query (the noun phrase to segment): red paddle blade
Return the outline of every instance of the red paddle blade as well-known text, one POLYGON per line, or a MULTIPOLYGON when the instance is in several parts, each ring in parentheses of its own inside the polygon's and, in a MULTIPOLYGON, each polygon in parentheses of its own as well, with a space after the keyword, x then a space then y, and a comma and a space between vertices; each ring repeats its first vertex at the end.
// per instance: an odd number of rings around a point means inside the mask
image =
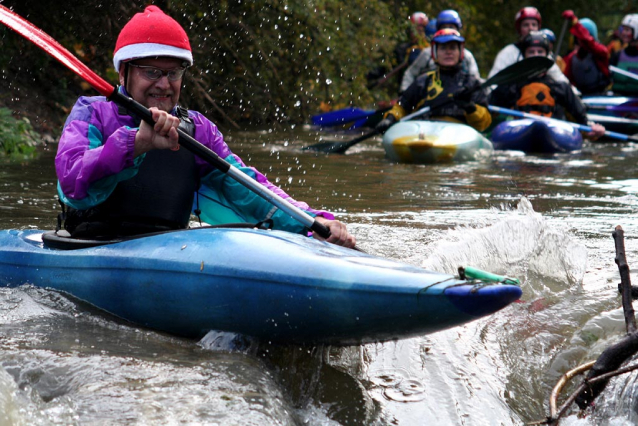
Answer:
POLYGON ((38 46, 85 80, 93 87, 104 96, 108 97, 115 91, 114 87, 91 70, 77 58, 73 55, 50 36, 4 6, 0 5, 0 22, 13 30, 38 46))

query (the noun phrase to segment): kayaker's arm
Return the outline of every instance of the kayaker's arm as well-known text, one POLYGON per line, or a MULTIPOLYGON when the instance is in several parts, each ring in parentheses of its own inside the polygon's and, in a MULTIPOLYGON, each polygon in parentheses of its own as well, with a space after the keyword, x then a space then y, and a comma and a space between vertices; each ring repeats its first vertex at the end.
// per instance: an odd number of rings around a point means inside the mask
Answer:
POLYGON ((475 111, 471 113, 466 113, 466 118, 467 124, 474 128, 478 131, 481 132, 488 128, 491 124, 492 120, 491 114, 487 108, 481 105, 476 105, 475 111))
POLYGON ((473 80, 474 84, 454 96, 456 102, 465 112, 465 119, 468 125, 480 132, 488 128, 492 122, 492 118, 487 106, 487 95, 477 80, 473 80))
POLYGON ((573 119, 577 123, 591 127, 591 131, 583 134, 588 140, 596 140, 603 136, 606 130, 602 125, 591 122, 588 122, 586 107, 580 98, 575 95, 569 84, 563 84, 560 85, 561 98, 563 98, 561 103, 573 119))
POLYGON ((58 195, 65 204, 78 209, 85 209, 101 203, 112 193, 118 182, 131 178, 136 174, 143 157, 134 158, 134 143, 137 129, 123 124, 116 126, 109 136, 105 137, 101 122, 95 118, 106 113, 104 99, 81 97, 74 106, 68 118, 59 141, 55 164, 58 180, 58 195))
MULTIPOLYGON (((335 220, 330 220, 323 217, 317 216, 316 220, 321 223, 325 226, 331 231, 331 236, 325 241, 342 246, 353 248, 355 247, 356 241, 355 237, 347 231, 346 225, 339 221, 335 220)), ((322 237, 315 233, 313 233, 313 237, 321 240, 325 240, 322 237)))

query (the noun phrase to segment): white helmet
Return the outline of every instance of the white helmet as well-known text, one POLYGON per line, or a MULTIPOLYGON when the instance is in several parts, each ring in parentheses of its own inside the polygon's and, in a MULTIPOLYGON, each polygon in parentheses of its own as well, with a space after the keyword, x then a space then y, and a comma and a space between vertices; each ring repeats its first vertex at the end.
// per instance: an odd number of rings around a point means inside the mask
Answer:
POLYGON ((633 34, 632 36, 633 40, 637 40, 638 38, 638 14, 627 14, 623 19, 621 23, 622 26, 625 26, 633 30, 633 34))

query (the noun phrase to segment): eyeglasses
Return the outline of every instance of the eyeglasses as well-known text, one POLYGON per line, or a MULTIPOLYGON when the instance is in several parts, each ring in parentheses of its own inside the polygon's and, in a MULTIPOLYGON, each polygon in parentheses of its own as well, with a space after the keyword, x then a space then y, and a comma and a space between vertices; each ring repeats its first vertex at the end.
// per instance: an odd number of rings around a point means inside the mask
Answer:
POLYGON ((169 81, 176 81, 180 80, 183 76, 187 68, 175 68, 168 70, 161 69, 156 67, 140 65, 128 62, 128 64, 133 67, 141 69, 142 76, 151 81, 156 81, 160 79, 166 75, 169 81))

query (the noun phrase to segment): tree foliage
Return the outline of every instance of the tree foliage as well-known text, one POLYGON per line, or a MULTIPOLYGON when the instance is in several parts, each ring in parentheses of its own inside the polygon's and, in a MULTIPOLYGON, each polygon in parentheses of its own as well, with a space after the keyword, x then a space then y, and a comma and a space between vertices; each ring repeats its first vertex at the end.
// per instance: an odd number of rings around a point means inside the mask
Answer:
MULTIPOLYGON (((200 0, 163 1, 154 2, 183 25, 190 37, 196 63, 187 74, 182 101, 187 107, 199 110, 224 127, 236 122, 241 127, 282 123, 301 123, 322 108, 341 108, 345 106, 374 107, 375 102, 396 97, 396 86, 389 84, 370 90, 366 88, 366 73, 380 64, 391 70, 392 48, 404 38, 410 12, 421 10, 434 18, 440 10, 454 8, 463 16, 467 46, 476 56, 482 74, 486 75, 498 50, 515 39, 513 24, 515 12, 526 4, 538 7, 543 15, 544 25, 559 35, 562 22, 560 15, 565 5, 547 0, 527 3, 498 0, 418 1, 380 0, 268 0, 258 1, 224 0, 213 2, 200 0)), ((122 1, 66 0, 63 7, 38 0, 4 0, 3 5, 11 8, 51 35, 95 71, 116 85, 117 79, 111 60, 117 34, 126 22, 150 2, 139 0, 122 1)), ((3 43, 0 59, 2 92, 12 95, 0 97, 0 104, 18 111, 47 107, 34 121, 37 127, 54 129, 61 123, 77 96, 96 94, 86 83, 25 40, 3 27, 0 31, 3 43)), ((567 6, 579 14, 588 15, 599 23, 599 34, 616 27, 624 14, 633 10, 633 2, 622 0, 594 3, 583 0, 574 0, 567 6)))

